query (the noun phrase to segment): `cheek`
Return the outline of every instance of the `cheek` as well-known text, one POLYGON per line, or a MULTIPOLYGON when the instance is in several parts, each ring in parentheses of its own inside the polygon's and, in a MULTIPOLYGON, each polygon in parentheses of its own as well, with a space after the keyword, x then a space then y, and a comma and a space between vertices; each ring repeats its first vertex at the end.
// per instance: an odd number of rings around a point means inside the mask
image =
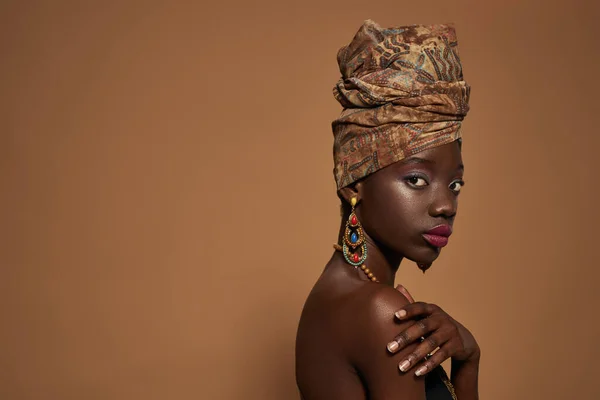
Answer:
POLYGON ((363 225, 368 234, 378 241, 388 244, 399 239, 405 240, 410 235, 421 228, 419 222, 422 214, 426 212, 423 199, 424 191, 412 189, 402 181, 398 181, 366 191, 363 196, 364 207, 362 211, 363 225))

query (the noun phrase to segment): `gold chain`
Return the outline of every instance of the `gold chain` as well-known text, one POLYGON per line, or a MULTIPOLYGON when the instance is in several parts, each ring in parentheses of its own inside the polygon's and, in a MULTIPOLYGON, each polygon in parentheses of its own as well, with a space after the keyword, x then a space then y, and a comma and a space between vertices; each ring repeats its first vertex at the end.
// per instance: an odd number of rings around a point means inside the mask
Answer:
POLYGON ((447 375, 441 366, 439 366, 438 371, 438 373, 444 384, 445 384, 451 395, 453 400, 458 400, 455 390, 453 385, 447 376, 447 375), (443 373, 440 371, 444 371, 443 373))

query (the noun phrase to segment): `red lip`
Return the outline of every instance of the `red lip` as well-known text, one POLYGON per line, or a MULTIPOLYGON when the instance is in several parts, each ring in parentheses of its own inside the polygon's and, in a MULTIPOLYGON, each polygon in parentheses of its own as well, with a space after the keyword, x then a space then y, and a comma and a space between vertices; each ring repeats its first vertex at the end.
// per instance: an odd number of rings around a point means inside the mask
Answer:
POLYGON ((426 234, 431 235, 439 236, 448 237, 452 234, 452 229, 450 225, 440 225, 426 232, 426 234))
POLYGON ((433 246, 440 248, 446 246, 448 243, 448 239, 452 232, 452 228, 448 225, 440 225, 430 230, 426 233, 422 235, 427 242, 433 246))

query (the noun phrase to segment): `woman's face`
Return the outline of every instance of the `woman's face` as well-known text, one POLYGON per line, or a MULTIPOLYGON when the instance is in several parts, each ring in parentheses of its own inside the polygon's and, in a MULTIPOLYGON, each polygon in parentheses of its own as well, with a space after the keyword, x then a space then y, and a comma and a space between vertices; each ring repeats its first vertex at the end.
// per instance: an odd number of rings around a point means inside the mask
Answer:
POLYGON ((451 143, 423 151, 380 170, 358 183, 355 188, 360 201, 356 214, 367 234, 380 245, 418 263, 430 264, 438 257, 441 247, 445 246, 448 240, 457 210, 458 195, 463 183, 463 167, 459 143, 456 141, 451 143))

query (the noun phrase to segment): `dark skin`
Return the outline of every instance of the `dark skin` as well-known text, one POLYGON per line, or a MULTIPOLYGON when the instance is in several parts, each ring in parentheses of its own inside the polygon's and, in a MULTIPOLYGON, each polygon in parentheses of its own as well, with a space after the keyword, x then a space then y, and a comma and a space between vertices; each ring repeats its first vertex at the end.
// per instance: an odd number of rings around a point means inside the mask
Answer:
POLYGON ((378 283, 370 282, 362 271, 349 265, 339 251, 334 253, 307 299, 300 321, 296 345, 296 378, 302 397, 306 400, 385 400, 390 399, 425 400, 424 376, 448 358, 452 360, 451 380, 459 400, 478 400, 478 375, 480 350, 472 334, 437 305, 414 301, 406 289, 401 286, 394 288, 394 277, 404 257, 422 265, 431 265, 440 254, 440 249, 426 242, 422 234, 441 224, 452 226, 457 212, 458 194, 462 185, 463 168, 459 142, 452 142, 417 154, 379 170, 352 186, 342 189, 339 194, 344 203, 339 244, 351 209, 350 204, 352 197, 357 199, 355 212, 364 229, 368 252, 366 264, 378 279, 378 283), (426 355, 436 349, 435 354, 426 360, 426 355))

